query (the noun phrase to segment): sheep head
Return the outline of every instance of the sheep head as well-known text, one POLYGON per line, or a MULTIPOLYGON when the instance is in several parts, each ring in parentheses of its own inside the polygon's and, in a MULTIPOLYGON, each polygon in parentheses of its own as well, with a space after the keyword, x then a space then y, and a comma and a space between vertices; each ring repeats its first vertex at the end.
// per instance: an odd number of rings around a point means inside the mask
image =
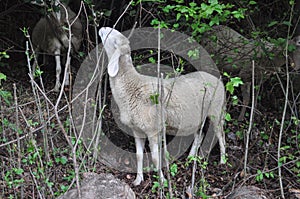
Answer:
POLYGON ((108 73, 110 77, 114 77, 118 74, 119 68, 119 60, 120 56, 125 55, 130 55, 130 51, 129 40, 123 35, 118 31, 112 28, 108 27, 102 27, 99 31, 99 37, 100 35, 105 50, 107 54, 109 60, 108 69, 108 73))

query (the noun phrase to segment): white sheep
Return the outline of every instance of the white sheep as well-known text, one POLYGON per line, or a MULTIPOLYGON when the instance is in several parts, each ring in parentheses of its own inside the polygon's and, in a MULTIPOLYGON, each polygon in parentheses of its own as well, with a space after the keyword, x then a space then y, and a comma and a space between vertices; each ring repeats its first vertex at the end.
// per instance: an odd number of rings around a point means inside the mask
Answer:
MULTIPOLYGON (((120 112, 120 121, 127 126, 132 129, 135 139, 137 160, 137 176, 133 184, 138 186, 143 180, 143 155, 145 139, 148 138, 154 165, 158 168, 159 159, 158 150, 158 133, 160 133, 163 125, 160 122, 159 108, 162 105, 153 103, 149 97, 156 93, 157 83, 157 78, 139 74, 135 69, 132 63, 129 41, 126 37, 116 30, 108 27, 102 27, 99 31, 99 33, 109 60, 108 67, 108 71, 112 93, 115 101, 119 108, 120 112)), ((197 133, 201 125, 205 121, 206 116, 210 119, 210 123, 219 142, 221 154, 221 163, 224 163, 225 149, 225 137, 223 129, 223 120, 225 100, 225 92, 223 84, 219 79, 205 72, 195 72, 175 78, 163 79, 164 91, 164 105, 166 130, 168 134, 178 133, 175 135, 182 136, 195 135, 195 139, 189 155, 195 155, 201 141, 197 133), (169 131, 169 129, 177 129, 177 132, 169 131)))
MULTIPOLYGON (((281 66, 285 64, 285 59, 283 55, 283 49, 266 41, 263 41, 259 44, 258 42, 252 41, 246 38, 239 33, 229 27, 220 25, 215 27, 210 31, 204 35, 201 41, 202 46, 211 54, 213 55, 212 57, 220 71, 226 72, 232 75, 236 75, 242 78, 244 82, 241 89, 242 91, 243 103, 244 105, 240 114, 238 120, 242 120, 245 114, 246 108, 250 101, 250 87, 252 80, 252 60, 255 60, 255 81, 259 84, 268 71, 270 73, 280 71, 281 66), (270 59, 268 55, 273 55, 273 59, 270 59)), ((297 57, 296 50, 292 57, 297 57)))
MULTIPOLYGON (((79 19, 77 18, 75 13, 67 6, 64 8, 63 5, 59 5, 60 9, 56 12, 51 15, 42 18, 38 21, 33 30, 32 35, 32 40, 37 56, 40 51, 51 54, 55 56, 56 66, 56 81, 54 89, 55 91, 59 91, 60 86, 61 62, 61 55, 66 52, 69 46, 68 26, 67 23, 69 19, 71 25, 71 30, 72 34, 71 41, 72 46, 71 47, 72 51, 75 52, 79 50, 82 40, 82 25, 79 19), (68 15, 68 20, 67 18, 65 10, 66 7, 68 15)), ((66 81, 65 85, 69 85, 69 74, 66 74, 66 81)), ((35 69, 37 64, 36 61, 33 65, 33 73, 35 73, 35 69)))

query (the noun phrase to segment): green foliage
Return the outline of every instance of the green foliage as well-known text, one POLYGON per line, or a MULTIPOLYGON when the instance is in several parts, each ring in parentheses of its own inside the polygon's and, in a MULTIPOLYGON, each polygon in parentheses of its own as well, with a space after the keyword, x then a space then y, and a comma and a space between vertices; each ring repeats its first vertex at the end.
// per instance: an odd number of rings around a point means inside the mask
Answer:
POLYGON ((189 50, 188 53, 188 57, 192 59, 199 59, 200 57, 200 53, 198 49, 193 49, 195 50, 189 50))
POLYGON ((240 77, 230 77, 230 75, 228 73, 224 72, 224 76, 228 77, 229 79, 230 80, 226 83, 225 87, 227 91, 229 91, 230 94, 233 94, 236 87, 240 87, 238 86, 243 85, 243 82, 240 77))
POLYGON ((225 116, 225 120, 229 122, 233 119, 232 118, 230 114, 231 113, 226 113, 225 116))
POLYGON ((260 170, 257 170, 256 181, 258 182, 262 182, 264 179, 264 177, 269 178, 275 178, 274 172, 272 171, 268 172, 264 172, 260 170))
MULTIPOLYGON (((2 98, 7 104, 10 104, 10 101, 12 98, 11 92, 3 90, 2 86, 2 82, 5 81, 6 81, 7 78, 6 75, 0 72, 0 99, 2 98)), ((1 62, 2 64, 1 60, 3 59, 7 59, 11 57, 5 52, 7 51, 2 51, 4 52, 0 52, 0 63, 2 66, 1 62)))
POLYGON ((152 176, 157 180, 155 181, 154 181, 151 189, 152 191, 152 193, 157 193, 160 189, 167 188, 168 186, 168 182, 166 179, 163 183, 163 187, 161 187, 161 185, 159 181, 160 181, 160 177, 155 175, 152 176))
POLYGON ((194 2, 190 2, 189 4, 185 4, 185 2, 180 0, 176 0, 166 5, 162 4, 159 8, 167 16, 165 21, 161 21, 156 18, 152 20, 151 25, 157 27, 159 24, 161 28, 185 29, 188 30, 192 30, 192 35, 196 36, 210 29, 212 26, 217 25, 228 20, 230 18, 243 19, 246 9, 240 8, 235 9, 234 5, 229 3, 225 4, 222 3, 217 0, 210 0, 198 4, 194 2), (173 19, 177 19, 174 21, 173 19))
POLYGON ((150 94, 150 99, 153 104, 159 104, 159 93, 155 93, 151 95, 150 94))
POLYGON ((56 157, 55 160, 56 163, 60 163, 64 165, 66 164, 68 160, 67 159, 64 155, 63 157, 56 157))
POLYGON ((178 172, 178 167, 176 163, 173 163, 170 167, 170 174, 174 177, 178 172))
POLYGON ((67 182, 72 182, 73 178, 74 180, 75 175, 75 171, 73 170, 69 170, 67 175, 64 177, 63 178, 63 179, 69 181, 67 182))
POLYGON ((269 139, 269 135, 263 131, 262 132, 261 130, 260 135, 263 140, 268 140, 269 139))
POLYGON ((0 97, 3 98, 6 103, 10 105, 10 100, 12 99, 12 95, 11 92, 3 90, 0 88, 0 97))
POLYGON ((149 61, 150 63, 155 64, 156 62, 155 58, 151 57, 150 56, 149 61))
POLYGON ((206 169, 208 164, 208 162, 203 160, 205 159, 204 158, 199 156, 189 156, 187 162, 186 161, 185 166, 187 166, 194 162, 195 160, 199 166, 203 169, 206 169))
POLYGON ((23 183, 24 183, 25 180, 21 177, 23 175, 24 171, 23 169, 19 168, 14 168, 11 170, 6 171, 6 172, 4 176, 4 180, 9 188, 18 187, 23 183))
POLYGON ((43 71, 38 67, 37 67, 34 72, 34 77, 40 77, 43 73, 43 71))
POLYGON ((2 73, 0 73, 0 86, 1 84, 1 80, 6 80, 6 75, 5 75, 2 73))
POLYGON ((2 51, 1 53, 0 51, 0 63, 2 59, 9 59, 10 57, 7 53, 6 51, 2 51))

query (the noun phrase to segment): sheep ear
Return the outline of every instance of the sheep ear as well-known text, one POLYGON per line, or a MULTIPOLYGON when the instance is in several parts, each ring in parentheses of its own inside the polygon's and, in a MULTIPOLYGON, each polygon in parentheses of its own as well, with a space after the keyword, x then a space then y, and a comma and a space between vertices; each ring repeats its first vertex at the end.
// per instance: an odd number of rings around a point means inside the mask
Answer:
POLYGON ((110 59, 110 60, 108 64, 108 73, 110 77, 115 77, 117 74, 119 70, 119 58, 121 54, 119 50, 117 49, 114 53, 110 59))

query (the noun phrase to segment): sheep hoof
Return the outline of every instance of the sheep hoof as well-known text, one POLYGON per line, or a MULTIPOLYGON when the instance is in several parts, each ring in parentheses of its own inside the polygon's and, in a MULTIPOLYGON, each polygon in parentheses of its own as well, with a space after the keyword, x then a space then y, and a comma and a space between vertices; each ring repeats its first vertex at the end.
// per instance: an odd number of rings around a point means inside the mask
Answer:
POLYGON ((143 179, 144 178, 139 175, 138 174, 135 180, 134 179, 133 185, 136 186, 140 185, 143 180, 143 179))
POLYGON ((221 164, 225 164, 227 162, 227 158, 226 155, 221 155, 220 165, 221 164))

